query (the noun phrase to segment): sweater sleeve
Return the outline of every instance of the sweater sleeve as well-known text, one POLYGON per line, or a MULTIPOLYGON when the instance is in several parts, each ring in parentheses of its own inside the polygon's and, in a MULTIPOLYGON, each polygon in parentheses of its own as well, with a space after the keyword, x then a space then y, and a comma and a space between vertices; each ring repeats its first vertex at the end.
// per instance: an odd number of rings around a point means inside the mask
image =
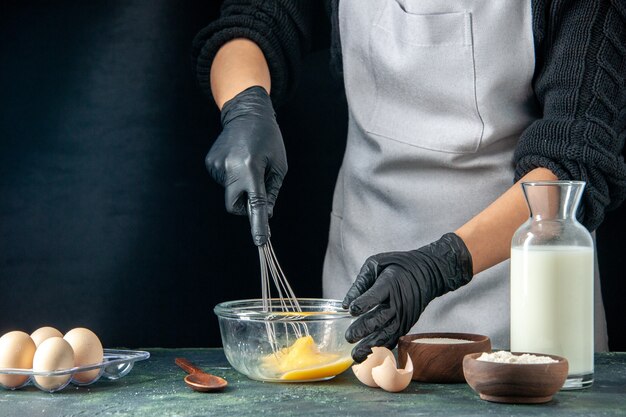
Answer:
POLYGON ((275 104, 282 102, 293 91, 302 56, 310 49, 312 25, 312 9, 317 0, 225 0, 222 6, 220 17, 199 32, 194 39, 192 51, 193 64, 200 87, 206 94, 210 94, 210 69, 216 53, 223 44, 235 38, 246 38, 255 42, 263 52, 269 67, 272 86, 271 97, 275 104))
POLYGON ((626 196, 626 166, 621 152, 626 134, 626 7, 622 0, 545 0, 533 2, 534 28, 537 65, 533 86, 543 116, 530 125, 522 134, 515 153, 516 181, 533 169, 539 167, 549 168, 560 180, 583 180, 587 183, 579 219, 590 230, 595 230, 603 220, 605 211, 619 206, 626 196))

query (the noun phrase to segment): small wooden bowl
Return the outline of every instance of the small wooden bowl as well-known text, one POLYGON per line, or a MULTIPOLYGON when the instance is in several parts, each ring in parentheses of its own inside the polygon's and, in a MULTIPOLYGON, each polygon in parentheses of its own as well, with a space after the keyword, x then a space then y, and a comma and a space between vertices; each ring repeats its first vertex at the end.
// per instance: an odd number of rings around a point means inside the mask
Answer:
POLYGON ((490 339, 486 336, 474 334, 458 333, 421 333, 400 337, 398 345, 398 355, 401 369, 405 366, 407 354, 411 357, 414 368, 412 379, 416 381, 443 383, 454 383, 465 382, 463 371, 463 359, 468 353, 485 352, 491 352, 491 346, 490 339), (467 340, 467 343, 416 343, 412 341, 421 338, 446 338, 467 340))
MULTIPOLYGON (((477 353, 467 355, 463 361, 463 368, 466 380, 473 390, 479 394, 480 398, 487 401, 503 403, 526 403, 533 404, 549 402, 554 394, 560 390, 566 380, 568 372, 568 362, 564 357, 535 353, 535 355, 548 356, 559 361, 555 363, 535 364, 500 363, 476 360, 481 354, 477 353)), ((523 353, 512 352, 518 356, 523 353)))

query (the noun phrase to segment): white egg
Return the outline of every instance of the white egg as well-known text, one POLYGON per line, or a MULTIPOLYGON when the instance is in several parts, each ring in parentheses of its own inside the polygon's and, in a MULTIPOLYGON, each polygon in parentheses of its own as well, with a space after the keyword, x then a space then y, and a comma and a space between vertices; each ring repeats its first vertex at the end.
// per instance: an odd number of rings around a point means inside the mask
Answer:
POLYGON ((51 337, 63 337, 63 335, 60 331, 53 327, 47 326, 36 329, 30 336, 34 342, 37 348, 45 340, 51 337))
MULTIPOLYGON (((74 356, 75 366, 83 366, 97 364, 101 363, 103 359, 103 348, 99 339, 95 333, 88 329, 84 328, 75 328, 66 333, 64 338, 72 347, 74 351, 74 356)), ((84 385, 92 382, 99 377, 101 370, 98 369, 82 372, 74 374, 74 381, 84 385)))
MULTIPOLYGON (((0 368, 12 368, 31 369, 33 364, 33 359, 35 352, 35 344, 27 333, 20 331, 13 331, 5 334, 0 338, 0 368)), ((28 375, 20 375, 2 374, 0 377, 0 384, 8 388, 15 388, 24 384, 28 379, 28 375)))
POLYGON ((398 392, 403 390, 408 386, 411 381, 413 370, 413 365, 410 356, 407 356, 407 362, 404 369, 397 369, 395 361, 388 357, 384 360, 383 364, 376 367, 372 368, 371 373, 373 379, 378 386, 383 389, 390 392, 398 392))
POLYGON ((391 358, 395 368, 395 359, 392 351, 384 347, 372 347, 372 353, 362 363, 352 366, 352 369, 357 378, 366 385, 372 387, 378 387, 372 376, 372 368, 379 366, 384 362, 386 358, 391 358))
MULTIPOLYGON (((33 363, 33 371, 54 371, 70 369, 74 367, 74 353, 69 343, 60 337, 52 337, 46 339, 40 344, 35 353, 33 363)), ((34 376, 35 382, 43 389, 51 391, 56 390, 66 385, 71 378, 70 374, 55 376, 34 376)))

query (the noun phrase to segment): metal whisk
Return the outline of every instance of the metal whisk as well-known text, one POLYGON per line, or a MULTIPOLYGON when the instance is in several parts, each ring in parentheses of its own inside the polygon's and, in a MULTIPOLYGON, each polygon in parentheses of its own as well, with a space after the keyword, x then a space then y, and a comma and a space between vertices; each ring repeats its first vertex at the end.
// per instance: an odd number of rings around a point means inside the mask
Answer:
MULTIPOLYGON (((275 311, 283 313, 302 312, 300 305, 278 261, 270 240, 268 239, 267 243, 258 247, 261 273, 262 305, 264 312, 270 312, 275 311), (272 299, 271 283, 272 281, 277 292, 278 298, 272 299)), ((269 316, 269 320, 266 324, 268 339, 274 353, 280 349, 276 335, 275 323, 271 319, 282 320, 285 327, 285 334, 289 337, 289 329, 292 329, 294 335, 298 338, 308 334, 308 330, 306 324, 300 323, 293 323, 283 322, 287 319, 297 320, 298 316, 286 318, 284 314, 277 314, 276 317, 269 316)))

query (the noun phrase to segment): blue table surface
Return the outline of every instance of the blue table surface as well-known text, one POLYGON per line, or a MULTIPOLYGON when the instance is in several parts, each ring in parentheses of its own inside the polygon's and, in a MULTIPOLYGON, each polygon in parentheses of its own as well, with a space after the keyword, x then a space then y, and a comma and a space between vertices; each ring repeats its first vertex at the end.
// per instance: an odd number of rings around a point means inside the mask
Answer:
POLYGON ((221 349, 156 349, 147 349, 151 354, 150 360, 138 362, 128 375, 116 381, 101 380, 87 387, 69 386, 57 393, 44 393, 31 386, 16 391, 0 390, 0 416, 88 416, 101 415, 124 416, 254 416, 262 415, 281 416, 359 416, 368 415, 487 416, 491 415, 506 416, 530 415, 537 416, 626 416, 626 353, 602 353, 595 356, 595 384, 587 390, 563 391, 556 394, 551 402, 540 405, 516 405, 491 403, 483 400, 466 384, 427 384, 414 382, 403 392, 394 394, 365 386, 358 381, 350 370, 329 381, 324 382, 289 384, 265 383, 251 380, 230 367, 221 349), (229 381, 229 387, 222 393, 199 393, 191 391, 183 382, 184 372, 173 363, 175 357, 185 357, 211 373, 222 376, 229 381))

